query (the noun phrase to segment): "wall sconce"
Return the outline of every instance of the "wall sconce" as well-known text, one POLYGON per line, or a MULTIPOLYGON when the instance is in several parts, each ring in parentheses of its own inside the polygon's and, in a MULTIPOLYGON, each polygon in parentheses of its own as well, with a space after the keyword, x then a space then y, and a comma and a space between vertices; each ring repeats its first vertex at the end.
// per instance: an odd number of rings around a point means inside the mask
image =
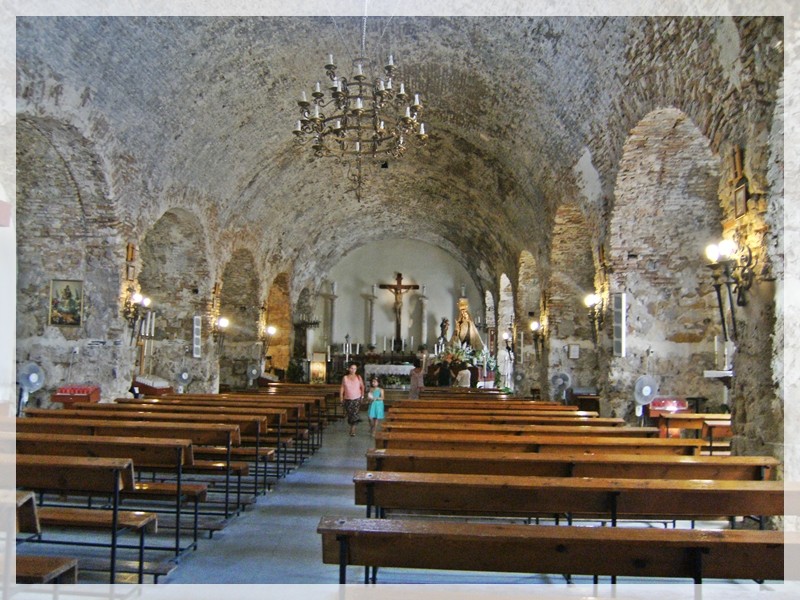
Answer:
POLYGON ((219 353, 224 349, 224 339, 226 330, 230 324, 230 320, 225 317, 220 317, 213 323, 212 332, 213 337, 217 344, 219 353))
POLYGON ((267 325, 264 329, 260 338, 262 345, 262 353, 261 351, 262 361, 263 361, 267 355, 270 344, 273 337, 277 331, 276 327, 272 325, 267 325))
POLYGON ((144 336, 148 336, 152 337, 154 332, 154 320, 152 311, 148 311, 146 320, 145 317, 145 310, 151 305, 151 299, 143 296, 141 293, 129 289, 129 294, 122 308, 122 315, 127 321, 128 325, 131 330, 131 338, 130 343, 132 344, 137 337, 144 336))
POLYGON ((735 313, 735 306, 747 306, 747 300, 745 292, 751 288, 754 278, 754 268, 755 264, 751 250, 747 245, 740 250, 732 240, 722 240, 721 242, 707 246, 706 255, 710 262, 708 266, 712 271, 713 285, 716 293, 724 340, 729 341, 724 312, 721 290, 722 284, 726 287, 731 316, 731 340, 735 341, 737 337, 737 327, 735 313), (736 294, 736 303, 732 302, 734 290, 736 294))
POLYGON ((509 324, 509 328, 502 333, 502 338, 505 342, 505 348, 508 355, 511 360, 513 360, 514 354, 514 350, 513 346, 514 340, 513 328, 513 324, 509 324))
POLYGON ((538 320, 531 320, 529 327, 532 333, 532 336, 534 348, 534 352, 537 359, 544 351, 544 344, 545 332, 541 324, 538 320))
POLYGON ((589 317, 592 328, 592 335, 593 341, 596 345, 598 341, 599 331, 603 329, 604 321, 603 300, 601 296, 595 293, 591 293, 584 297, 584 303, 589 310, 589 317))

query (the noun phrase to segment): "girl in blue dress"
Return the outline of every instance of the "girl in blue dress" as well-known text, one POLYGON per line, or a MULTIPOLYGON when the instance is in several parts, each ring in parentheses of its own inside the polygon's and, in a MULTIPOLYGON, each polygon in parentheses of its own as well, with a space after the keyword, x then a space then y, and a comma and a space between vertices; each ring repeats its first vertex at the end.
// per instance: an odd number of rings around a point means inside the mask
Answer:
POLYGON ((380 385, 378 377, 373 377, 370 384, 369 397, 371 401, 368 412, 368 416, 370 425, 370 433, 374 435, 379 424, 380 420, 384 418, 384 393, 380 385))

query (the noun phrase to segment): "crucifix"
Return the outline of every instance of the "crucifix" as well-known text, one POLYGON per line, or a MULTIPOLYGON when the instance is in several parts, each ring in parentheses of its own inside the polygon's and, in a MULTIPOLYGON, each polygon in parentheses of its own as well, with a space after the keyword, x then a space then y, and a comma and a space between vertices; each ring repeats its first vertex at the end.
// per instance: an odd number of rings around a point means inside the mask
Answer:
POLYGON ((396 284, 380 284, 379 288, 391 290, 395 297, 394 305, 395 319, 395 343, 393 350, 402 348, 401 327, 402 295, 406 292, 413 289, 419 289, 419 285, 413 284, 402 284, 402 274, 398 273, 396 277, 396 284))

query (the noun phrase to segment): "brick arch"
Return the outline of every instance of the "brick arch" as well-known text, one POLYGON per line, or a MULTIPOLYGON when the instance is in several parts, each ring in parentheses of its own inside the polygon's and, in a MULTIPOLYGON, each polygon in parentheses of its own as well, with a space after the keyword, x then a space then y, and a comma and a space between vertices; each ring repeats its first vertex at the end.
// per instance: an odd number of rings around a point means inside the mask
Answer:
POLYGON ((70 124, 56 119, 19 115, 16 122, 16 274, 16 351, 19 362, 37 361, 46 373, 45 385, 30 401, 45 404, 53 390, 67 381, 90 381, 103 387, 104 394, 122 394, 129 388, 133 354, 128 344, 127 330, 120 316, 120 292, 123 286, 124 244, 119 230, 121 219, 108 187, 107 179, 96 145, 70 124), (57 327, 49 324, 49 295, 51 279, 78 280, 83 283, 83 311, 80 327, 57 327), (124 340, 125 344, 102 351, 83 346, 88 339, 124 340), (77 360, 72 353, 76 346, 80 350, 77 360))
POLYGON ((627 358, 614 360, 611 375, 612 387, 617 390, 619 411, 630 411, 632 382, 645 371, 661 380, 661 393, 679 395, 709 395, 713 392, 698 365, 709 363, 708 353, 718 330, 716 308, 704 255, 705 245, 721 236, 720 225, 721 216, 717 193, 720 177, 720 161, 712 152, 709 142, 685 114, 674 108, 662 108, 647 115, 631 132, 625 144, 616 184, 614 208, 610 219, 608 241, 610 271, 610 292, 627 292, 627 358))
POLYGON ((140 269, 138 279, 142 293, 151 298, 156 315, 155 335, 157 340, 152 367, 153 373, 171 380, 176 370, 188 367, 186 363, 191 355, 194 315, 203 317, 201 327, 204 342, 201 359, 191 359, 190 367, 197 387, 215 391, 217 374, 207 357, 213 352, 211 335, 213 278, 206 254, 205 229, 196 214, 176 207, 165 212, 141 238, 139 252, 140 269))

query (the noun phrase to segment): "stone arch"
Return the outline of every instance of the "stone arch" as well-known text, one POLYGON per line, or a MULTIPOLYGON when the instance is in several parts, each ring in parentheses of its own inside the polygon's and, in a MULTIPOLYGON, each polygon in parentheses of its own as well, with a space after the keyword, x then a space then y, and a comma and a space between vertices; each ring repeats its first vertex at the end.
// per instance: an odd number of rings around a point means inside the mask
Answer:
POLYGON ((145 371, 172 381, 175 373, 180 369, 188 368, 194 377, 193 387, 217 392, 218 372, 216 365, 216 350, 211 334, 212 316, 217 314, 219 298, 213 296, 214 284, 206 254, 205 229, 196 215, 184 209, 176 208, 165 212, 143 237, 140 243, 138 283, 143 295, 151 298, 156 317, 154 330, 156 341, 153 345, 153 354, 145 371), (202 316, 201 329, 204 341, 201 358, 192 358, 193 321, 195 316, 202 316))
POLYGON ((260 317, 259 286, 254 257, 248 249, 239 249, 232 254, 222 273, 220 299, 220 314, 227 317, 230 323, 225 335, 224 351, 220 357, 220 383, 230 388, 246 388, 252 379, 247 370, 252 366, 256 366, 260 374, 260 363, 261 349, 259 341, 259 323, 260 317))
POLYGON ((118 300, 122 283, 124 252, 118 227, 117 205, 113 202, 95 145, 70 125, 53 119, 19 115, 16 124, 16 223, 17 230, 16 349, 18 364, 33 361, 45 370, 45 386, 30 399, 31 404, 47 405, 51 394, 58 386, 73 382, 100 385, 104 397, 123 395, 129 388, 133 350, 127 343, 114 343, 126 338, 125 322, 120 318, 118 300), (78 327, 50 325, 49 310, 51 280, 75 280, 81 283, 83 304, 78 327), (88 339, 108 341, 113 343, 88 345, 88 339))
POLYGON ((609 399, 615 414, 628 417, 633 409, 633 385, 638 375, 649 374, 659 379, 660 393, 668 395, 720 397, 722 385, 703 378, 703 366, 713 368, 713 342, 718 330, 718 316, 703 249, 710 242, 721 237, 720 225, 721 215, 717 194, 720 178, 720 161, 712 153, 708 141, 685 114, 675 108, 663 108, 651 112, 632 130, 624 146, 616 183, 615 202, 609 226, 610 291, 627 293, 627 357, 611 360, 609 399))
POLYGON ((274 278, 270 287, 266 303, 265 323, 276 327, 276 332, 271 340, 268 354, 271 358, 272 366, 285 372, 289 365, 290 352, 293 328, 290 301, 289 275, 285 272, 281 272, 274 278))
POLYGON ((559 206, 555 216, 550 260, 551 272, 547 287, 545 308, 549 350, 548 363, 549 373, 564 372, 571 376, 573 387, 596 387, 598 383, 598 347, 593 342, 591 325, 584 302, 585 296, 595 290, 595 262, 589 238, 585 234, 588 229, 586 218, 576 203, 567 203, 559 206), (568 350, 577 346, 577 354, 568 350))

